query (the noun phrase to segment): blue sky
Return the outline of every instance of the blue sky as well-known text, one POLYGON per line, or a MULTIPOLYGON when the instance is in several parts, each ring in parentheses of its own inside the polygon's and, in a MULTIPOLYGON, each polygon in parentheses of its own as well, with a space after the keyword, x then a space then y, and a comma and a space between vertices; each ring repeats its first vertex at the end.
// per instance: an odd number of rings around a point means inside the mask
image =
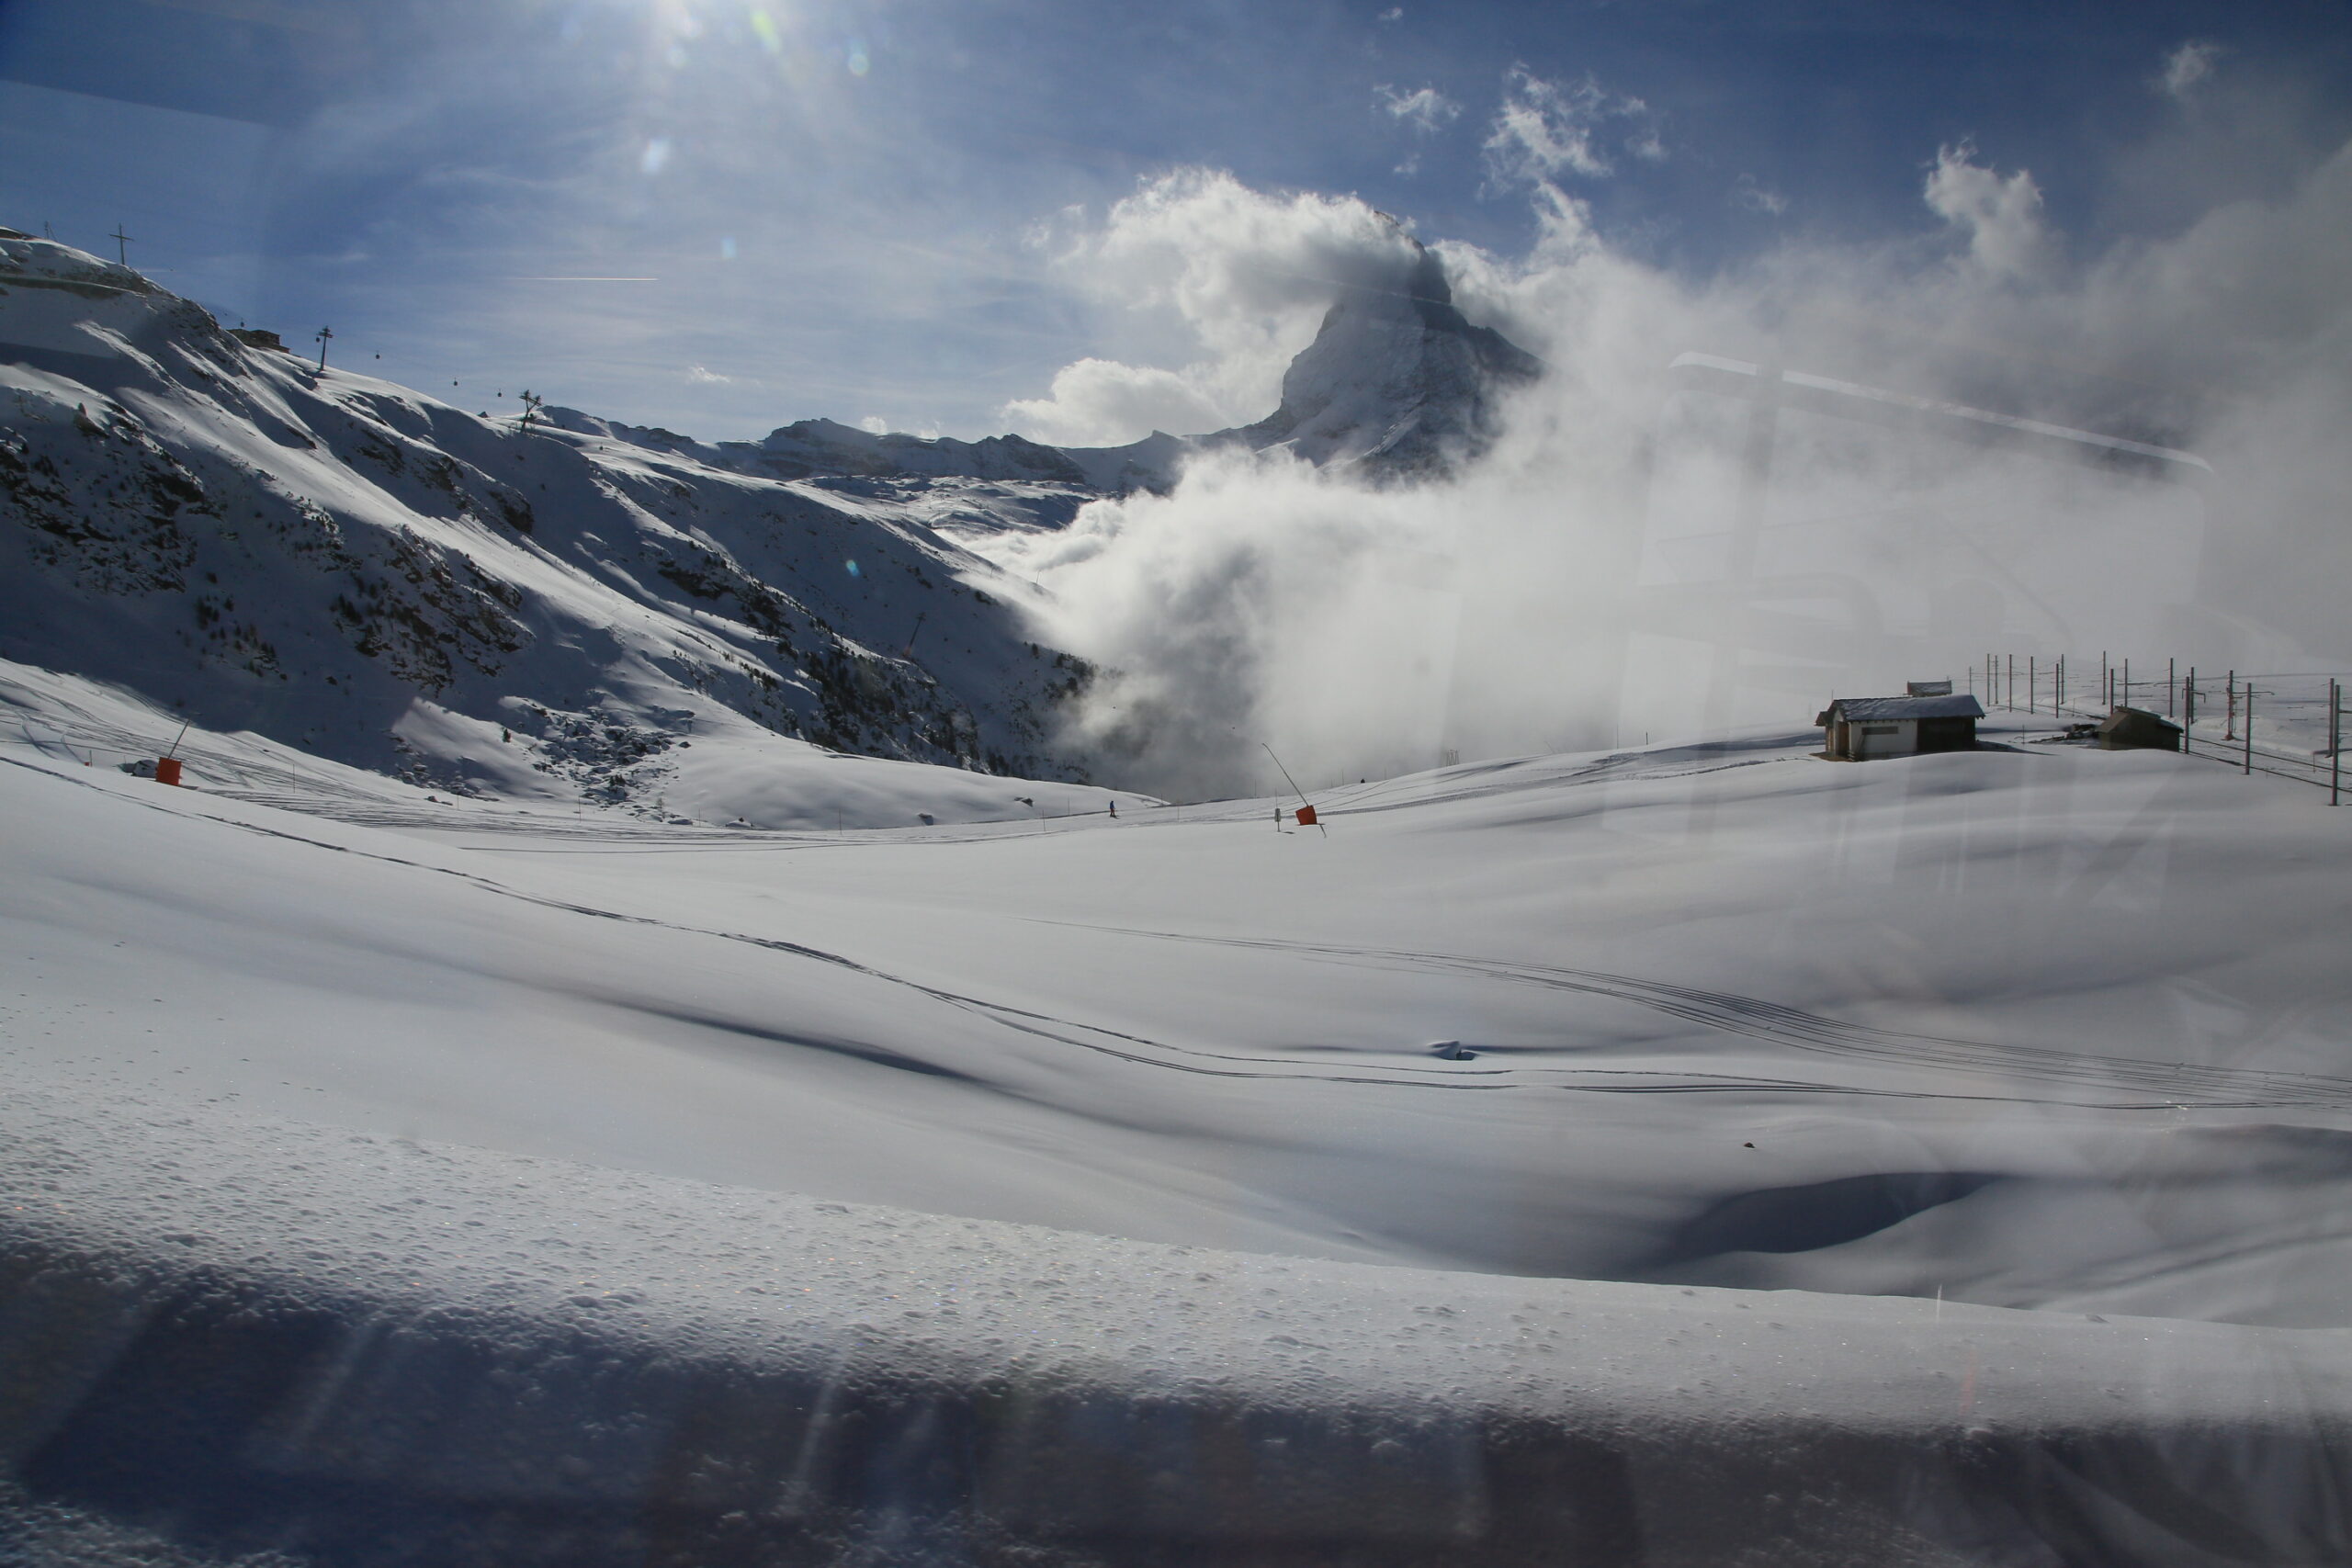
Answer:
POLYGON ((1881 244, 1936 231, 1920 190, 1939 148, 1969 141, 1989 169, 2031 169, 2050 227, 2079 258, 2178 231, 2216 201, 2289 185, 2352 132, 2352 25, 2342 4, 1808 4, 1789 0, 1440 6, 1302 0, 1165 0, 1149 7, 1048 0, 0 0, 0 221, 109 253, 118 222, 136 237, 131 261, 223 313, 302 339, 332 321, 339 355, 478 408, 529 384, 556 401, 711 436, 745 436, 811 414, 972 436, 1005 427, 1005 404, 1042 397, 1059 368, 1091 355, 1173 367, 1202 353, 1196 320, 1119 299, 1119 277, 1071 267, 1072 236, 1097 233, 1114 204, 1175 169, 1225 170, 1250 190, 1352 195, 1439 239, 1522 255, 1538 236, 1528 189, 1489 146, 1507 104, 1585 137, 1547 175, 1588 206, 1594 228, 1625 255, 1691 281, 1736 271, 1791 245, 1881 244), (2159 77, 2182 59, 2207 76, 2193 128, 2159 77))

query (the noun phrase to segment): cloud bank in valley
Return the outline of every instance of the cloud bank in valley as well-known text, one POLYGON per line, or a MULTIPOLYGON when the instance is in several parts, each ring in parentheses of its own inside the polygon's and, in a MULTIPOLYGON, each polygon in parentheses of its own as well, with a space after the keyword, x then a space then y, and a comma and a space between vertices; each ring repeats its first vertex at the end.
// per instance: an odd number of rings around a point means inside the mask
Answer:
MULTIPOLYGON (((1052 636, 1106 667, 1074 735, 1122 782, 1190 795, 1267 788, 1266 741, 1323 782, 1467 757, 1805 720, 1832 691, 1885 690, 1909 676, 1962 676, 1986 650, 2193 659, 2211 668, 2301 668, 2347 659, 2336 588, 2352 571, 2340 515, 2352 468, 2339 437, 2352 415, 2352 149, 2268 141, 2269 165, 2164 231, 2077 254, 2050 223, 2034 171, 2003 167, 1966 141, 1922 150, 1917 226, 1868 243, 1792 239, 1757 261, 1707 278, 1679 276, 1597 231, 1577 186, 1668 151, 1643 106, 1589 81, 1562 88, 1519 73, 1487 130, 1490 172, 1536 209, 1537 239, 1519 256, 1437 242, 1461 307, 1548 361, 1545 379, 1511 403, 1508 433, 1488 457, 1447 481, 1383 489, 1277 455, 1203 459, 1173 494, 1099 502, 1063 534, 1016 547, 1054 599, 1042 612, 1052 636), (1672 364, 1691 352, 1756 367, 1750 382, 1791 372, 2196 454, 2203 467, 2058 442, 2035 454, 1940 434, 1985 427, 1829 391, 1764 418, 1724 372, 1703 388, 1672 364)), ((1066 440, 1133 438, 1138 423, 1200 429, 1261 418, 1339 285, 1384 276, 1412 246, 1405 230, 1354 197, 1259 192, 1217 171, 1184 170, 1148 181, 1094 225, 1067 216, 1055 243, 1086 286, 1181 317, 1200 352, 1173 370, 1083 360, 1016 413, 1030 434, 1066 440)), ((2240 134, 2205 98, 2229 84, 2230 58, 2194 42, 2152 64, 2150 90, 2177 106, 2168 141, 2240 134)))

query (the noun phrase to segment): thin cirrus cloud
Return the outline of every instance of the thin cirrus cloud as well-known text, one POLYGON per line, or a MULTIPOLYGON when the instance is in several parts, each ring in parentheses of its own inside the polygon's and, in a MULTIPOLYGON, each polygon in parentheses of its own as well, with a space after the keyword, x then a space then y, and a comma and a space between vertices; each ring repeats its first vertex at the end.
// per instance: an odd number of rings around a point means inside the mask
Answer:
POLYGON ((1432 134, 1457 119, 1463 112, 1462 106, 1430 85, 1408 92, 1387 84, 1380 84, 1374 90, 1376 103, 1395 120, 1420 134, 1432 134))
POLYGON ((1620 153, 1655 164, 1667 156, 1658 117, 1643 98, 1609 92, 1590 74, 1566 84, 1547 80, 1519 64, 1506 73, 1504 95, 1484 147, 1490 176, 1498 185, 1554 181, 1565 175, 1601 178, 1616 174, 1620 153))
POLYGON ((2166 56, 2155 83, 2161 90, 2176 99, 2186 100, 2197 85, 2211 75, 2223 51, 2221 45, 2212 41, 2193 39, 2183 42, 2166 56))
POLYGON ((1742 173, 1734 183, 1732 201, 1743 210, 1770 217, 1779 217, 1786 213, 1790 204, 1788 198, 1779 191, 1763 186, 1753 175, 1742 173))

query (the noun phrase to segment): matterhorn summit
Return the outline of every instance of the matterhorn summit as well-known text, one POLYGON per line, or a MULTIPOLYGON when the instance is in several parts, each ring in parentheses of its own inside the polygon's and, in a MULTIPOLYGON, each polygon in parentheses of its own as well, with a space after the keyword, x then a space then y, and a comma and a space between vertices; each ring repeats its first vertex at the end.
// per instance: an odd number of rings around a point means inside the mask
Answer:
POLYGON ((1284 446, 1317 466, 1351 466, 1383 478, 1439 474, 1479 455, 1496 433, 1498 394, 1536 378, 1542 363, 1490 328, 1473 325, 1455 306, 1440 258, 1416 241, 1408 267, 1392 279, 1346 286, 1328 311, 1315 341, 1288 367, 1279 410, 1260 423, 1205 440, 1237 439, 1257 449, 1284 446))

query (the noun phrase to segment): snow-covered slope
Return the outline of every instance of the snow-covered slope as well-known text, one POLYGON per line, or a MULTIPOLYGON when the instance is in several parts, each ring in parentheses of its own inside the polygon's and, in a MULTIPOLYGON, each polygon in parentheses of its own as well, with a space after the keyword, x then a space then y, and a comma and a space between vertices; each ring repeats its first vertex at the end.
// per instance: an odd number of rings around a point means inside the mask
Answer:
POLYGON ((784 765, 825 751, 852 751, 997 774, 1082 777, 1047 750, 1055 706, 1090 678, 1084 663, 1032 641, 995 569, 949 540, 940 525, 1031 526, 1029 491, 973 481, 921 505, 741 473, 592 433, 484 418, 388 383, 242 343, 200 310, 128 271, 46 241, 0 238, 0 656, 121 684, 217 730, 248 730, 328 758, 466 793, 657 807, 664 781, 695 747, 746 745, 784 765))
POLYGON ((24 956, 6 1011, 10 1074, 222 1099, 257 1110, 733 1182, 1165 1240, 1502 1272, 1822 1288, 2291 1325, 2351 1323, 2352 1084, 2340 955, 2352 866, 2321 801, 2192 759, 2036 750, 1850 768, 1809 760, 1810 739, 1463 768, 1318 796, 1330 835, 1275 831, 1271 803, 1149 807, 985 825, 759 834, 621 825, 323 777, 195 736, 197 789, 173 790, 81 761, 66 693, 19 686, 0 783, 8 938, 24 956))
POLYGON ((959 827, 729 834, 441 797, 238 737, 191 736, 198 787, 173 790, 81 760, 114 695, 19 672, 0 741, 0 1359, 23 1369, 0 1405, 13 1539, 173 1562, 277 1549, 307 1562, 713 1562, 1964 1563, 2320 1562, 2344 1536, 2352 1097, 2342 954, 2352 855, 2319 796, 2191 758, 2036 747, 1847 768, 1810 759, 1811 735, 1461 767, 1319 795, 1329 833, 1278 831, 1267 801, 959 827))
POLYGON ((1083 1568, 1351 1563, 1442 1568, 1961 1568, 1962 1564, 2329 1562, 2346 1536, 2352 1382, 2343 1336, 1835 1297, 1439 1274, 1173 1247, 861 1206, 339 1131, 138 1097, 62 1098, 0 1084, 0 1556, 17 1563, 483 1568, 886 1563, 901 1568, 1083 1568))

